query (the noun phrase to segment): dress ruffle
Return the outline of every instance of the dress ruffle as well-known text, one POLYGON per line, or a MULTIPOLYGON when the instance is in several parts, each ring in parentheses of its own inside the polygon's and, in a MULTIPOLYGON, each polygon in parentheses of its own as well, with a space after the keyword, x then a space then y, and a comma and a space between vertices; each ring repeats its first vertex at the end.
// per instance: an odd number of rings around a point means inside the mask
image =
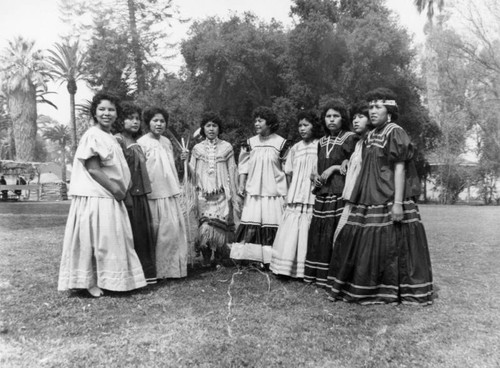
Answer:
POLYGON ((313 205, 293 204, 287 207, 283 216, 283 220, 278 230, 273 246, 273 257, 270 265, 270 269, 273 273, 298 278, 303 278, 307 248, 308 232, 312 217, 313 205))
POLYGON ((246 199, 242 214, 241 221, 236 234, 236 242, 231 245, 231 252, 230 257, 237 260, 251 260, 268 264, 271 262, 272 252, 272 247, 283 212, 284 201, 284 197, 268 197, 252 196, 248 195, 246 199))
POLYGON ((364 304, 394 303, 413 304, 432 304, 433 290, 431 264, 425 231, 421 221, 417 205, 411 199, 403 202, 404 217, 401 223, 394 223, 391 219, 392 204, 367 206, 363 205, 353 205, 347 222, 341 231, 335 243, 328 273, 328 288, 335 299, 364 304))
POLYGON ((331 258, 333 236, 344 207, 344 198, 333 195, 320 195, 316 196, 311 224, 309 229, 307 254, 305 264, 305 270, 304 281, 316 283, 319 286, 326 286, 329 263, 331 258))

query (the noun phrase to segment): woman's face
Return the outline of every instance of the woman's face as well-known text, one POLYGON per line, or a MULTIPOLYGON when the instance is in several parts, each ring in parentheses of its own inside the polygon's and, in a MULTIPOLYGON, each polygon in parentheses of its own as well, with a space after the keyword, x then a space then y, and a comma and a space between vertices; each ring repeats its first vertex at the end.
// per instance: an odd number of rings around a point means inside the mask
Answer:
POLYGON ((387 107, 381 102, 383 101, 374 101, 369 103, 369 112, 371 123, 376 127, 383 125, 387 120, 388 118, 388 114, 387 107))
POLYGON ((270 127, 267 123, 266 120, 260 117, 256 117, 254 125, 255 125, 255 127, 256 133, 262 136, 266 136, 270 135, 271 131, 270 127))
POLYGON ((163 115, 160 113, 156 113, 150 121, 149 123, 149 127, 151 132, 155 137, 159 137, 165 132, 167 124, 165 119, 163 115))
POLYGON ((362 135, 364 133, 368 130, 368 126, 369 120, 367 116, 363 114, 359 113, 358 113, 354 115, 353 120, 353 126, 354 132, 358 134, 358 135, 362 135))
POLYGON ((98 127, 102 130, 108 132, 110 131, 112 125, 115 121, 117 117, 117 112, 115 104, 108 100, 101 100, 96 108, 95 119, 96 117, 98 127))
POLYGON ((342 119, 341 115, 338 111, 333 109, 329 109, 326 113, 325 116, 324 121, 325 119, 325 124, 330 133, 336 133, 341 130, 342 124, 342 119))
POLYGON ((306 141, 311 140, 313 136, 313 124, 311 124, 308 120, 304 119, 303 119, 299 121, 298 127, 299 133, 302 139, 306 141))
POLYGON ((218 124, 210 121, 211 122, 206 123, 203 128, 204 130, 205 135, 207 139, 212 140, 218 137, 219 133, 219 128, 218 124))
POLYGON ((140 118, 138 113, 133 113, 125 118, 124 121, 124 127, 123 125, 124 130, 130 134, 134 134, 137 133, 140 127, 140 118))

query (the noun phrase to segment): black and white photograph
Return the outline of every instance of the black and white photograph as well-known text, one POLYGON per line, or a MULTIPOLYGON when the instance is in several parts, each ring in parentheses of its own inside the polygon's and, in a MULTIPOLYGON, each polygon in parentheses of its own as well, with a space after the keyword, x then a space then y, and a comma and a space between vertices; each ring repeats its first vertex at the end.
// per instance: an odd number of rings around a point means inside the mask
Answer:
POLYGON ((425 368, 500 368, 500 1, 492 0, 0 0, 0 366, 4 368, 129 367, 240 367, 425 368))

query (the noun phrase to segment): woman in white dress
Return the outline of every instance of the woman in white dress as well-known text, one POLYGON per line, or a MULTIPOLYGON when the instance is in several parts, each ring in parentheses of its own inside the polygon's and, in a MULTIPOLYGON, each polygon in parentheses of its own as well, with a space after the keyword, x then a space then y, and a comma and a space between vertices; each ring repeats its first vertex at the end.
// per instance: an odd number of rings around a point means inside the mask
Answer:
POLYGON ((275 133, 280 125, 276 115, 269 107, 259 107, 253 112, 254 123, 257 135, 249 139, 243 144, 239 158, 239 195, 245 198, 241 217, 241 221, 236 234, 236 242, 231 245, 230 258, 237 260, 245 260, 254 261, 267 266, 271 262, 272 254, 272 247, 278 227, 282 218, 287 190, 287 184, 283 166, 288 146, 287 141, 275 133))
POLYGON ((102 289, 117 291, 127 291, 145 286, 146 282, 140 261, 135 252, 131 227, 126 208, 123 202, 130 182, 130 172, 121 148, 116 139, 110 132, 112 124, 121 114, 119 102, 114 96, 102 93, 95 95, 91 105, 91 115, 96 123, 82 137, 75 155, 70 191, 73 197, 66 226, 59 275, 58 290, 85 289, 94 297, 100 297, 103 293, 102 289))
POLYGON ((181 278, 187 276, 188 247, 184 219, 179 200, 180 190, 179 180, 175 166, 172 143, 163 134, 166 130, 169 116, 166 110, 155 107, 147 109, 143 112, 143 120, 148 132, 137 141, 141 147, 146 157, 146 164, 151 183, 151 192, 148 197, 152 217, 153 229, 153 237, 156 243, 156 267, 158 279, 171 278, 181 278))
POLYGON ((285 166, 285 171, 289 184, 287 199, 287 206, 273 245, 273 254, 270 269, 275 274, 297 278, 303 278, 307 248, 308 232, 311 220, 315 196, 312 192, 314 186, 310 176, 316 173, 318 139, 322 134, 322 128, 315 113, 311 111, 301 111, 298 115, 298 129, 302 140, 295 144, 288 154, 285 166))

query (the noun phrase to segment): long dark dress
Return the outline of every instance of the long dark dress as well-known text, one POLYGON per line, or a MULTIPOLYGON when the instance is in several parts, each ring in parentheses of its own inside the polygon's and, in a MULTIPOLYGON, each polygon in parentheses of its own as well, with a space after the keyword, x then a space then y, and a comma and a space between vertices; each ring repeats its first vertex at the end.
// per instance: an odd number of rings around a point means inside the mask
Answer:
POLYGON ((131 173, 131 185, 126 195, 125 203, 130 220, 134 239, 134 247, 140 261, 148 284, 156 283, 157 277, 156 268, 155 245, 153 234, 152 219, 148 201, 147 194, 151 192, 151 185, 145 162, 145 156, 139 144, 134 143, 127 146, 125 139, 121 134, 117 134, 116 137, 122 149, 131 173))
MULTIPOLYGON (((345 176, 337 172, 332 174, 324 185, 316 191, 316 196, 313 211, 313 215, 308 235, 308 246, 305 263, 304 281, 316 283, 319 286, 326 286, 329 263, 331 258, 333 237, 345 203, 341 195, 345 184, 345 176)), ((341 165, 344 160, 349 159, 355 148, 356 143, 359 138, 356 134, 346 131, 340 131, 336 137, 328 136, 321 138, 318 144, 318 173, 320 174, 332 165, 341 165)))
POLYGON ((431 265, 426 235, 415 200, 420 192, 420 186, 413 161, 413 147, 407 134, 401 127, 393 123, 386 124, 370 132, 366 140, 362 168, 352 195, 353 206, 347 222, 335 242, 328 275, 328 286, 335 299, 364 304, 391 303, 418 304, 432 304, 433 289, 431 265), (391 220, 391 210, 393 205, 395 188, 394 181, 394 166, 395 162, 404 162, 406 170, 403 207, 404 215, 402 222, 396 223, 391 220))

